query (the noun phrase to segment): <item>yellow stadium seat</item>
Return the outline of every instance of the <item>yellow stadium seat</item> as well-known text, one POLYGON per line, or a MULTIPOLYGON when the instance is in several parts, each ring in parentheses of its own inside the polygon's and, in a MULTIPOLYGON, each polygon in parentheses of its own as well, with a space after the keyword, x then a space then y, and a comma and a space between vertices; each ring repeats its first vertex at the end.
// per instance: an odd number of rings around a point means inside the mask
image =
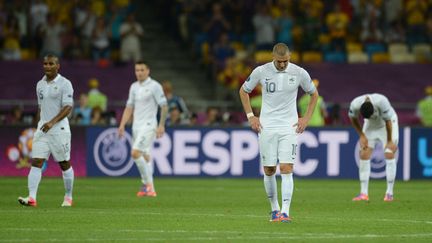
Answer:
POLYGON ((297 63, 301 62, 300 61, 300 56, 298 52, 294 51, 293 51, 291 52, 290 53, 290 62, 297 63))
POLYGON ((368 58, 369 59, 367 54, 363 52, 351 52, 349 53, 348 54, 348 63, 367 63, 369 62, 368 58))
POLYGON ((257 51, 255 54, 255 61, 258 63, 264 63, 269 62, 273 60, 273 56, 271 51, 257 51))
POLYGON ((322 62, 323 58, 323 56, 321 52, 309 51, 307 51, 302 53, 302 62, 305 63, 318 63, 322 62))
POLYGON ((432 59, 431 54, 431 46, 428 44, 415 44, 412 48, 412 53, 413 53, 415 57, 417 62, 422 62, 420 63, 431 61, 432 59))
POLYGON ((381 52, 376 53, 372 54, 372 63, 389 63, 390 59, 389 54, 387 53, 381 52))
POLYGON ((408 46, 406 44, 402 43, 393 43, 388 45, 388 51, 390 55, 402 53, 408 53, 408 46))
POLYGON ((390 55, 390 62, 395 64, 404 63, 415 63, 416 59, 414 55, 410 53, 398 53, 400 54, 396 54, 390 55))
POLYGON ((364 51, 362 50, 363 48, 361 43, 352 42, 348 42, 346 48, 347 48, 347 52, 350 53, 356 53, 364 51))

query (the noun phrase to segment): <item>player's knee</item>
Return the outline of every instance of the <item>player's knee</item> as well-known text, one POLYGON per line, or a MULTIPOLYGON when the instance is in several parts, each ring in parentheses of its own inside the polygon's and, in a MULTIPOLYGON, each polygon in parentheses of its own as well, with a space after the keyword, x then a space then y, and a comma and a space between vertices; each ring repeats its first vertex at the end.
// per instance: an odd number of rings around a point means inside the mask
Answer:
POLYGON ((140 151, 136 150, 132 150, 131 155, 134 160, 139 159, 137 158, 141 157, 142 153, 140 151))
POLYGON ((371 156, 371 151, 368 150, 370 149, 368 149, 360 151, 360 156, 359 156, 361 160, 369 160, 371 156))
POLYGON ((43 162, 46 160, 44 159, 33 159, 32 161, 32 165, 33 167, 42 168, 43 162))
POLYGON ((393 152, 386 152, 384 153, 385 159, 394 159, 394 157, 395 157, 393 152))
POLYGON ((143 156, 145 160, 145 161, 149 162, 150 160, 150 155, 146 154, 143 155, 143 156))
POLYGON ((286 174, 293 173, 293 164, 280 164, 280 170, 281 174, 286 174))
POLYGON ((64 171, 68 170, 71 166, 69 161, 62 161, 64 162, 59 162, 59 166, 61 167, 62 171, 64 171))
POLYGON ((276 167, 264 167, 264 171, 265 175, 270 176, 274 175, 276 171, 276 167))

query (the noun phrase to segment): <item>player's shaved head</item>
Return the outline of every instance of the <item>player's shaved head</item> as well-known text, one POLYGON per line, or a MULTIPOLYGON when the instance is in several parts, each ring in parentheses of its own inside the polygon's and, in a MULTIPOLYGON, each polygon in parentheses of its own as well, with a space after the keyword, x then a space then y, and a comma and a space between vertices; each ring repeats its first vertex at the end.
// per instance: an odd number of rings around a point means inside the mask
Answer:
POLYGON ((59 64, 59 58, 55 55, 51 54, 47 54, 46 56, 45 54, 44 60, 51 59, 57 64, 59 64))
POLYGON ((289 54, 289 49, 287 45, 283 43, 277 43, 273 48, 273 55, 278 56, 286 56, 284 55, 289 54))

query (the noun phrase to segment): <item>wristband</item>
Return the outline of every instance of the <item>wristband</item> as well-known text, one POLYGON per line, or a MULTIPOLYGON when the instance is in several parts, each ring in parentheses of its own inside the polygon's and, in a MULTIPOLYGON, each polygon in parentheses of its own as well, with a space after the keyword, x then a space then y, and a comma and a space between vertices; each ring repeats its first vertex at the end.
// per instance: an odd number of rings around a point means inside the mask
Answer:
POLYGON ((248 113, 246 114, 247 118, 248 119, 249 119, 254 116, 253 112, 248 113))

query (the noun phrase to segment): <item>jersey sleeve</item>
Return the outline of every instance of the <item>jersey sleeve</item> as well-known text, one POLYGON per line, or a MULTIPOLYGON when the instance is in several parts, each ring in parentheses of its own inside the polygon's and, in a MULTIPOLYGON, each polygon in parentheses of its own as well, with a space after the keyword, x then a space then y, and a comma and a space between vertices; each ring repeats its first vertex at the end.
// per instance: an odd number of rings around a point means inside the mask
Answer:
POLYGON ((153 96, 156 101, 156 103, 160 106, 166 105, 167 104, 167 100, 165 96, 161 85, 157 83, 157 85, 154 85, 153 92, 153 96))
POLYGON ((350 104, 348 115, 351 118, 358 118, 359 116, 359 106, 358 106, 356 101, 358 100, 356 99, 354 99, 350 104))
POLYGON ((40 82, 38 82, 36 86, 36 93, 38 105, 40 107, 41 103, 41 99, 44 97, 42 97, 43 95, 42 91, 39 86, 40 86, 40 82))
POLYGON ((243 90, 247 93, 251 93, 252 91, 257 85, 262 77, 261 72, 261 67, 258 67, 254 69, 250 75, 245 81, 242 86, 243 90))
POLYGON ((64 83, 62 95, 62 106, 72 106, 73 108, 73 93, 74 91, 71 82, 68 80, 64 83))
POLYGON ((391 120, 391 118, 394 114, 394 110, 393 110, 389 101, 385 96, 382 96, 382 98, 378 105, 382 115, 382 118, 387 121, 390 120, 391 120))
POLYGON ((309 94, 313 94, 314 93, 316 89, 314 84, 313 83, 311 78, 307 71, 305 69, 301 69, 299 75, 300 81, 300 85, 305 92, 309 94))
POLYGON ((129 92, 128 101, 127 99, 126 106, 129 107, 134 107, 135 103, 134 105, 135 97, 135 93, 133 88, 134 84, 133 83, 130 87, 129 92))

